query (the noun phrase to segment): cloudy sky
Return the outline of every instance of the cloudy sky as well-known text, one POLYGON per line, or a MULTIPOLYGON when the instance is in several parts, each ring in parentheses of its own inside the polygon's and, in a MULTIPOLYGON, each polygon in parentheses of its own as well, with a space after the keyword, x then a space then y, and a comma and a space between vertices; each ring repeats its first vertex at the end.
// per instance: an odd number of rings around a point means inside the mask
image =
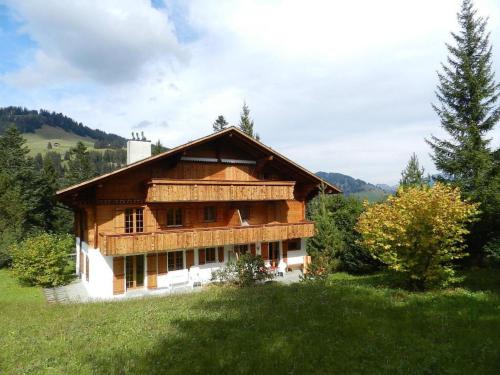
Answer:
MULTIPOLYGON (((231 124, 237 124, 243 100, 248 103, 257 130, 264 142, 312 170, 336 171, 372 182, 394 184, 411 153, 415 151, 428 171, 434 170, 424 138, 432 134, 441 135, 438 121, 431 108, 436 82, 436 71, 446 56, 445 42, 450 42, 450 31, 457 29, 456 14, 461 0, 248 1, 196 0, 161 1, 135 0, 41 0, 0 1, 0 106, 19 105, 34 109, 43 108, 63 113, 89 126, 128 137, 131 131, 142 131, 154 141, 158 139, 166 146, 174 146, 210 133, 213 120, 222 113, 231 124)), ((475 0, 481 15, 489 16, 489 27, 494 47, 494 64, 500 81, 500 0, 475 0)), ((492 135, 494 147, 500 145, 500 130, 498 126, 492 135)))

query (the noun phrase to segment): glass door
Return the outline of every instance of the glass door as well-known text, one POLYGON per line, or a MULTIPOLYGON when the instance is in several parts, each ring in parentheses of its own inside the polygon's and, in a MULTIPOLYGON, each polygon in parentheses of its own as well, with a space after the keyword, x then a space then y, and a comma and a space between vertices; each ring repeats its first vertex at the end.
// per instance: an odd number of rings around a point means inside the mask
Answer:
POLYGON ((126 288, 129 289, 139 288, 144 286, 144 274, 145 276, 144 267, 144 255, 139 255, 135 256, 126 256, 126 288))

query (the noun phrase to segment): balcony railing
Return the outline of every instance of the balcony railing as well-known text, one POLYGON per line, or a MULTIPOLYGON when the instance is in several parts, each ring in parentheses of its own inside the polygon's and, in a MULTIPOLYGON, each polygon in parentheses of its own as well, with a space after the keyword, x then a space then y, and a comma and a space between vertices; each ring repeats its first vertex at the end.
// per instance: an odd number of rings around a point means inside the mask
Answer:
POLYGON ((209 201, 251 201, 274 200, 289 200, 294 199, 294 188, 295 182, 291 181, 225 181, 203 180, 183 180, 153 179, 149 183, 146 201, 149 203, 158 202, 186 202, 209 201))
POLYGON ((232 244, 240 244, 286 240, 286 239, 310 237, 314 235, 314 224, 310 222, 302 222, 300 223, 287 223, 233 227, 224 227, 170 230, 157 232, 126 234, 100 234, 99 241, 99 246, 102 253, 107 256, 167 251, 167 250, 222 246, 232 244))

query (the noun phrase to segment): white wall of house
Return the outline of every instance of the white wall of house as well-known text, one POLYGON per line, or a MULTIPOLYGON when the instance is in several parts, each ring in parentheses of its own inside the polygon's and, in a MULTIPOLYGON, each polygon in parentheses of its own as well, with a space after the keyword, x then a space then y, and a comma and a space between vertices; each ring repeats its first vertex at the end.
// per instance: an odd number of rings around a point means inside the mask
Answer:
POLYGON ((302 237, 301 242, 300 250, 294 250, 290 251, 290 249, 287 253, 287 262, 288 266, 299 265, 304 263, 304 258, 307 254, 306 249, 306 245, 305 241, 307 241, 303 238, 302 237))
POLYGON ((88 294, 93 298, 109 298, 113 297, 113 256, 103 256, 99 249, 90 248, 85 241, 81 241, 81 249, 85 257, 88 257, 89 275, 89 281, 86 280, 86 263, 84 259, 80 259, 80 242, 77 237, 77 270, 79 270, 79 263, 83 261, 83 272, 80 276, 83 285, 86 289, 88 294))
MULTIPOLYGON (((97 249, 92 248, 84 241, 81 242, 81 249, 85 257, 89 258, 89 281, 86 280, 85 259, 80 259, 80 239, 76 238, 77 261, 76 265, 78 273, 80 262, 83 262, 83 271, 80 277, 84 286, 91 297, 104 299, 116 297, 113 293, 113 256, 105 256, 97 249)), ((166 288, 176 284, 187 284, 194 281, 198 281, 204 284, 211 280, 212 272, 221 268, 228 262, 230 254, 233 250, 233 245, 228 245, 224 247, 224 262, 218 262, 218 256, 216 256, 216 262, 199 265, 198 249, 194 249, 194 266, 189 270, 185 268, 181 270, 170 271, 165 275, 157 275, 157 288, 166 288)), ((301 239, 301 250, 288 251, 287 256, 287 262, 289 266, 304 264, 304 258, 307 254, 305 247, 305 239, 301 239)), ((261 243, 256 243, 256 254, 261 256, 261 243)), ((147 288, 147 262, 145 258, 145 277, 144 284, 147 288)), ((283 256, 282 243, 280 240, 279 250, 280 258, 283 256)), ((182 249, 184 258, 184 266, 186 266, 186 251, 182 249)))

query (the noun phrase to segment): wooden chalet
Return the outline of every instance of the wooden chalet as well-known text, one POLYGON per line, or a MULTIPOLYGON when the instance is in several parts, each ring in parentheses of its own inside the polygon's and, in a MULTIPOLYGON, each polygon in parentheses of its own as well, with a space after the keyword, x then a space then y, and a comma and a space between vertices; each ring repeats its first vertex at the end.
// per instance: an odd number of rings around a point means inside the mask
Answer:
MULTIPOLYGON (((328 193, 339 193, 339 190, 275 151, 232 127, 172 149, 158 155, 134 162, 120 169, 59 191, 56 198, 74 210, 77 259, 77 269, 90 295, 97 298, 106 298, 124 294, 138 288, 172 288, 176 285, 199 285, 210 281, 211 272, 243 252, 259 253, 270 267, 284 266, 285 270, 303 267, 306 254, 304 239, 314 234, 314 224, 305 218, 305 203, 318 193, 320 184, 324 183, 328 193)), ((151 144, 134 144, 141 141, 130 140, 129 152, 133 152, 135 146, 142 147, 141 158, 151 144)), ((129 160, 134 161, 133 155, 129 155, 129 160)))

